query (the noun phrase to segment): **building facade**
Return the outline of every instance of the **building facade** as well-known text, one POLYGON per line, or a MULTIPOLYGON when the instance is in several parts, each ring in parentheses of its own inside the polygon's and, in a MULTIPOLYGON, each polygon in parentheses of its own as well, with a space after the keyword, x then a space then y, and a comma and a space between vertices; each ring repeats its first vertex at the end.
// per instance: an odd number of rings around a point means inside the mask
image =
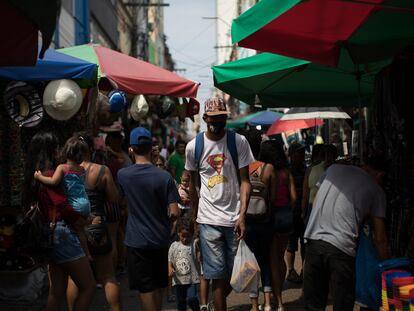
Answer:
MULTIPOLYGON (((216 54, 217 64, 222 64, 242 58, 248 57, 256 54, 256 51, 248 49, 240 48, 232 44, 231 33, 231 27, 232 21, 245 11, 255 4, 258 0, 216 0, 216 16, 213 18, 216 19, 216 36, 217 40, 216 49, 216 54)), ((217 95, 222 95, 231 112, 232 117, 236 117, 240 114, 244 114, 247 112, 248 106, 236 99, 219 91, 217 95)))
POLYGON ((61 48, 90 43, 96 43, 152 63, 170 70, 174 70, 174 63, 166 43, 166 37, 164 31, 164 10, 162 6, 165 0, 131 0, 127 1, 119 0, 62 0, 62 7, 54 38, 54 48, 61 48))

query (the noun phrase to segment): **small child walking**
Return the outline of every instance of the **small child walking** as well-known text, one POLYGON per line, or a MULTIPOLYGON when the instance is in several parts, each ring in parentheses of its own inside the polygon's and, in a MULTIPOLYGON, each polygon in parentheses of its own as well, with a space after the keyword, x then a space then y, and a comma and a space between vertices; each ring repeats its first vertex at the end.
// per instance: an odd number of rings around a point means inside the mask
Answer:
POLYGON ((190 220, 187 218, 180 218, 177 223, 177 230, 179 241, 174 242, 170 247, 168 257, 168 261, 169 275, 173 277, 173 286, 176 291, 177 311, 186 311, 188 305, 192 311, 199 311, 200 307, 198 297, 198 293, 199 275, 197 262, 198 262, 196 253, 195 244, 193 240, 193 236, 194 230, 190 220))
MULTIPOLYGON (((89 200, 86 192, 84 183, 85 175, 85 170, 80 164, 83 160, 83 156, 88 150, 88 145, 82 140, 71 136, 66 142, 62 151, 66 163, 58 165, 52 177, 43 176, 40 170, 34 173, 34 178, 45 185, 54 186, 62 183, 67 199, 75 211, 85 218, 90 217, 91 208, 89 200)), ((87 240, 83 228, 77 231, 78 236, 83 249, 86 255, 91 258, 87 245, 87 240)))
POLYGON ((181 202, 179 205, 181 212, 181 217, 191 217, 190 196, 189 191, 190 193, 190 184, 191 176, 189 172, 188 171, 184 171, 181 177, 181 182, 178 186, 178 192, 180 196, 181 200, 181 202))

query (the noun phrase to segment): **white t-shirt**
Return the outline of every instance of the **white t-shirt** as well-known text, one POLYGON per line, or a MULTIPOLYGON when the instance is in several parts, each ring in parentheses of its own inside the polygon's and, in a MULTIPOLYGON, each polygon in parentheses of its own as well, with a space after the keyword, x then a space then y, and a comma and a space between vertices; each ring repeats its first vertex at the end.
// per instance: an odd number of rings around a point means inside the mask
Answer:
POLYGON ((328 168, 324 179, 316 196, 316 201, 312 208, 311 215, 304 235, 306 239, 317 240, 321 240, 329 243, 351 256, 355 256, 358 236, 360 228, 365 219, 370 216, 373 217, 385 218, 386 210, 386 197, 384 192, 374 179, 366 172, 357 166, 334 164, 328 168))
POLYGON ((188 245, 184 245, 179 241, 177 241, 172 243, 169 249, 168 258, 169 262, 171 262, 174 268, 175 272, 173 279, 172 286, 178 285, 199 284, 199 276, 196 265, 195 260, 195 254, 193 254, 193 249, 192 244, 188 245))
MULTIPOLYGON (((203 153, 200 159, 200 176, 201 186, 197 222, 201 224, 205 224, 225 226, 233 226, 238 218, 240 211, 240 188, 237 177, 237 172, 230 153, 227 147, 227 133, 220 141, 211 141, 204 133, 204 144, 203 153)), ((239 168, 243 168, 255 161, 248 143, 245 137, 236 133, 236 145, 238 156, 239 168)), ((186 150, 186 160, 185 169, 189 171, 197 171, 197 167, 195 161, 195 138, 188 143, 186 150)))

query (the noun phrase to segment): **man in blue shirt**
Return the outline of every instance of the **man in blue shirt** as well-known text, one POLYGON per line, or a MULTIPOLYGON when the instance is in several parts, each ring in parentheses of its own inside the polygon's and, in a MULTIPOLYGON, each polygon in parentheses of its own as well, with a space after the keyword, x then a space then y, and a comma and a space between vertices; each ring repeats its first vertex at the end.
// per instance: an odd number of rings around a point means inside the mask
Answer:
POLYGON ((128 217, 126 229, 125 243, 127 247, 128 276, 130 289, 139 291, 143 310, 161 310, 162 298, 160 289, 168 286, 168 251, 170 236, 170 224, 176 220, 179 214, 178 204, 179 200, 178 192, 173 179, 169 173, 154 166, 151 161, 152 141, 151 133, 145 128, 139 127, 132 130, 130 137, 130 152, 135 156, 135 164, 122 169, 118 172, 118 180, 122 194, 126 197, 128 205, 128 217))

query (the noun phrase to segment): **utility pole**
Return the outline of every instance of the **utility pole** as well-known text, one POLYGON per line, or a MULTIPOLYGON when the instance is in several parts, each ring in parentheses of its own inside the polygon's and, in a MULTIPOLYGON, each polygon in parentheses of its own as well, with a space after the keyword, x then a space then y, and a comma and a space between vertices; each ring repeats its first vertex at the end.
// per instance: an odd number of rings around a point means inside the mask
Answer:
POLYGON ((132 51, 132 55, 135 57, 148 62, 148 8, 151 4, 149 0, 131 0, 124 4, 132 8, 133 23, 131 39, 132 51))

